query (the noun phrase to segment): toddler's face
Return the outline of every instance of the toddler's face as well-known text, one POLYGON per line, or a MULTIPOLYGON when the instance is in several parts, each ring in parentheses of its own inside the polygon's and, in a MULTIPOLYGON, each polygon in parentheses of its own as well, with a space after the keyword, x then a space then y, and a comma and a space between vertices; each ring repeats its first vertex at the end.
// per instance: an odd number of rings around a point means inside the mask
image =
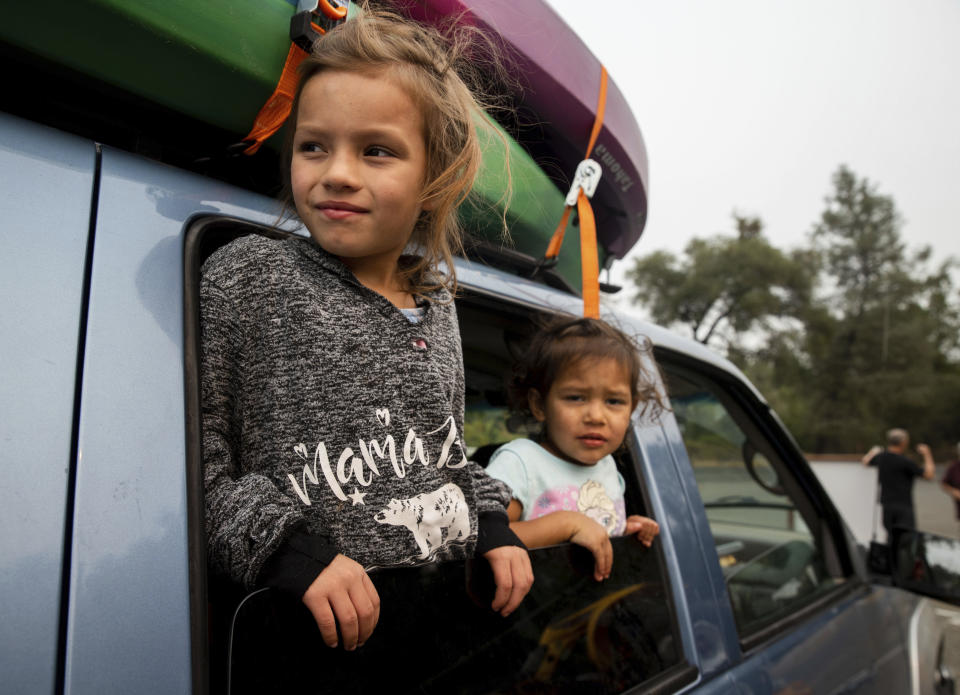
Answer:
POLYGON ((560 372, 544 398, 532 391, 530 399, 530 409, 539 422, 544 423, 546 436, 543 443, 546 448, 557 456, 582 465, 593 465, 620 447, 629 428, 632 406, 628 370, 615 359, 585 359, 568 366, 560 372))

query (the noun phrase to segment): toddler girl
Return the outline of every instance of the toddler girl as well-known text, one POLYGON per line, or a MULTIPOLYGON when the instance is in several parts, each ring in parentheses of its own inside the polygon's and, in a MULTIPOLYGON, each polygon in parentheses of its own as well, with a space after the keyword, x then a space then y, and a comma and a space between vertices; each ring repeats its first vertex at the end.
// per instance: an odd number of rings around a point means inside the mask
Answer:
POLYGON ((481 156, 473 123, 479 105, 455 69, 459 61, 439 34, 386 13, 370 11, 352 18, 319 40, 313 56, 304 62, 290 122, 285 164, 293 205, 311 237, 275 240, 252 234, 220 249, 204 264, 201 287, 203 447, 209 560, 213 569, 249 587, 273 586, 301 598, 313 614, 326 644, 353 649, 369 637, 379 617, 379 596, 366 570, 484 555, 491 564, 498 588, 491 607, 506 616, 517 607, 533 581, 527 553, 511 530, 505 513, 510 491, 466 458, 462 437, 464 375, 455 306, 452 252, 459 246, 456 206, 471 189, 481 156))
POLYGON ((532 416, 542 425, 538 440, 517 439, 499 448, 492 456, 486 472, 506 482, 513 490, 508 512, 512 528, 528 547, 533 548, 569 541, 587 547, 595 556, 595 578, 599 581, 609 576, 613 558, 609 536, 634 534, 649 548, 660 527, 651 518, 625 514, 624 483, 611 454, 622 446, 636 405, 659 411, 664 405, 651 377, 641 362, 637 346, 629 337, 601 320, 564 317, 556 320, 536 334, 516 371, 510 390, 515 409, 532 416))

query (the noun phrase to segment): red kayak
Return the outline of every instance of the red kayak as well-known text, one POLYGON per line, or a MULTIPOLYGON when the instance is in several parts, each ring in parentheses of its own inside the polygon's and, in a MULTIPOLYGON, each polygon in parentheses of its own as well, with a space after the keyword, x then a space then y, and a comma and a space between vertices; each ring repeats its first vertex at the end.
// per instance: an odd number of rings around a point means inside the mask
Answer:
MULTIPOLYGON (((397 3, 402 12, 419 21, 440 25, 449 17, 458 15, 501 38, 512 70, 516 70, 524 90, 522 97, 523 106, 531 109, 542 124, 528 140, 522 134, 517 138, 565 193, 579 162, 583 159, 595 117, 601 77, 601 63, 571 28, 545 3, 518 2, 514 0, 404 0, 397 3)), ((612 256, 622 258, 642 235, 647 215, 648 163, 645 146, 636 119, 619 89, 609 77, 603 126, 591 156, 604 170, 592 203, 597 222, 598 243, 612 256)))

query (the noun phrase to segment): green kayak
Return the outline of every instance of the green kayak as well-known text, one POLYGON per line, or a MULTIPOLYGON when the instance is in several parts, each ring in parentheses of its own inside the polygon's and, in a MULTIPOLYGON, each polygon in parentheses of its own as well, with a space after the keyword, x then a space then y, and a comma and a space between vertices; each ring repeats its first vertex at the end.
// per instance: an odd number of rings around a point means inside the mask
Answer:
MULTIPOLYGON (((238 141, 248 132, 258 111, 274 89, 290 45, 289 26, 295 7, 286 0, 77 0, 67 3, 17 3, 9 8, 0 27, 0 40, 29 54, 196 120, 237 134, 238 141)), ((504 149, 500 137, 484 137, 484 164, 471 200, 461 212, 471 235, 492 245, 501 245, 504 209, 512 241, 504 245, 534 258, 541 257, 562 212, 564 196, 521 145, 503 131, 508 147, 513 194, 507 205, 503 195, 507 178, 504 149)), ((574 228, 567 234, 557 271, 572 287, 580 288, 578 237, 574 228)), ((268 147, 278 148, 279 135, 268 140, 268 147)))

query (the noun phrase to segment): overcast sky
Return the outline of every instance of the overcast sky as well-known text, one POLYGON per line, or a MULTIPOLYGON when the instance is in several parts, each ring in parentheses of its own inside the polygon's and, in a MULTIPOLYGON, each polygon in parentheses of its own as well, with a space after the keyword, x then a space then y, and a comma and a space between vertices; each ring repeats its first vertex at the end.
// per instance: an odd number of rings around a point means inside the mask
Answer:
MULTIPOLYGON (((664 249, 680 253, 691 237, 732 231, 731 212, 760 216, 772 243, 785 250, 802 244, 823 208, 832 174, 842 162, 875 183, 881 193, 892 195, 904 221, 901 234, 911 248, 930 244, 937 260, 960 255, 960 0, 608 0, 602 3, 579 0, 548 0, 603 62, 635 113, 646 143, 650 162, 650 212, 644 236, 630 255, 664 249)), ((621 274, 630 261, 617 263, 621 274)))

